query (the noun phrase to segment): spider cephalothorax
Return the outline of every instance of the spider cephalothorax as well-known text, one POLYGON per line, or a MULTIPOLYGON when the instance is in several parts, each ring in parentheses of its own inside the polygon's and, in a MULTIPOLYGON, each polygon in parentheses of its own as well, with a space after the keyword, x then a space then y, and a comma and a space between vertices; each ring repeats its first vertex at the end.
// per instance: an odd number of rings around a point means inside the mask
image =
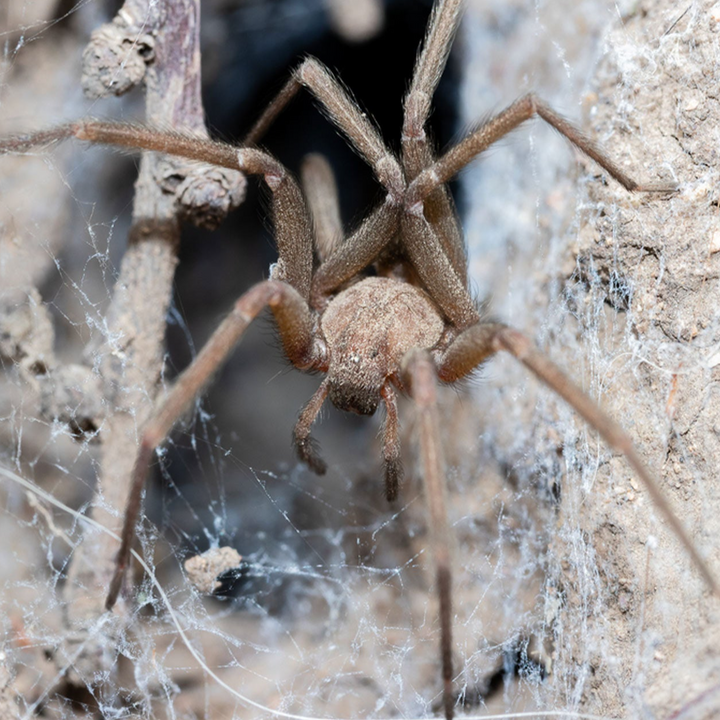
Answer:
POLYGON ((397 382, 402 359, 411 348, 433 348, 440 340, 445 325, 439 309, 423 290, 395 279, 376 277, 363 280, 347 289, 329 303, 323 316, 321 326, 329 352, 328 387, 329 398, 338 409, 369 415, 374 413, 381 399, 382 388, 388 383, 397 382))
POLYGON ((436 349, 448 342, 448 328, 439 308, 421 288, 391 277, 369 277, 352 284, 323 305, 315 347, 319 348, 313 368, 328 373, 318 390, 300 415, 293 434, 294 446, 299 457, 320 475, 327 469, 310 435, 310 428, 325 399, 329 399, 338 409, 362 415, 373 415, 382 401, 385 405, 387 418, 385 425, 383 449, 386 493, 388 500, 396 499, 402 475, 397 428, 396 389, 404 390, 401 368, 403 360, 413 348, 436 349))
POLYGON ((401 480, 396 391, 408 392, 417 406, 422 472, 425 483, 440 608, 444 712, 451 719, 455 702, 452 686, 451 557, 443 490, 444 464, 438 436, 436 382, 455 383, 500 350, 510 353, 571 405, 613 447, 623 453, 711 586, 716 583, 625 433, 522 334, 502 324, 483 320, 469 292, 463 236, 445 183, 488 147, 534 115, 549 123, 629 191, 673 192, 674 185, 641 185, 629 177, 590 140, 533 94, 527 94, 473 131, 438 158, 424 130, 432 99, 460 18, 462 0, 437 0, 405 102, 401 155, 396 158, 368 118, 329 71, 312 57, 304 61, 255 125, 242 148, 139 126, 85 120, 37 134, 0 140, 0 151, 20 151, 39 144, 68 137, 177 155, 262 176, 271 193, 279 258, 272 279, 259 283, 243 294, 192 364, 182 374, 144 429, 125 515, 122 542, 106 605, 112 608, 121 590, 140 504, 141 492, 154 450, 219 367, 255 317, 267 306, 272 310, 287 357, 298 369, 324 372, 327 376, 299 416, 293 436, 298 456, 318 473, 326 469, 310 437, 310 427, 327 397, 340 409, 370 416, 382 402, 386 410, 383 447, 386 493, 389 500, 396 498, 401 480), (282 108, 302 86, 309 90, 355 149, 370 164, 387 196, 347 239, 340 228, 332 174, 322 158, 310 158, 303 173, 303 190, 278 160, 254 146, 282 108), (378 276, 365 277, 370 267, 378 276))

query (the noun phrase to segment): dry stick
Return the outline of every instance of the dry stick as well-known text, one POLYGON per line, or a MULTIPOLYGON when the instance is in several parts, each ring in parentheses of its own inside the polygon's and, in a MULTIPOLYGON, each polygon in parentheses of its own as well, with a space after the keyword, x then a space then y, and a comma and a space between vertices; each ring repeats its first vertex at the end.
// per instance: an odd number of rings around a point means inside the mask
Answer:
MULTIPOLYGON (((101 524, 117 530, 128 494, 133 463, 137 451, 138 431, 152 410, 162 369, 165 320, 171 297, 179 232, 177 197, 159 188, 157 178, 172 171, 174 161, 147 154, 142 160, 136 190, 129 247, 123 259, 107 319, 107 340, 92 356, 99 357, 109 415, 102 428, 102 454, 93 515, 101 524)), ((153 125, 205 133, 200 91, 199 0, 170 0, 159 5, 138 0, 128 0, 117 18, 127 38, 138 38, 141 32, 154 32, 154 60, 145 73, 147 121, 153 125)), ((113 573, 117 545, 110 537, 96 534, 86 538, 73 557, 67 589, 68 623, 86 628, 88 620, 102 611, 108 582, 113 573)), ((200 185, 218 202, 211 211, 219 215, 242 198, 244 179, 238 174, 206 176, 208 168, 196 167, 197 177, 189 176, 186 165, 179 163, 174 171, 200 185)), ((117 22, 99 29, 92 39, 94 50, 117 22)), ((86 672, 97 671, 97 661, 88 654, 86 672)), ((61 136, 64 128, 54 131, 61 136)))

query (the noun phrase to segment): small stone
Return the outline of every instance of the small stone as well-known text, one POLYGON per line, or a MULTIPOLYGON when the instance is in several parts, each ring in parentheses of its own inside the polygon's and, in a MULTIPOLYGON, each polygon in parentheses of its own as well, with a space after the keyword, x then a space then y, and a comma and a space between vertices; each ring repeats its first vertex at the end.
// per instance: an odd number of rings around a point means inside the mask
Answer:
POLYGON ((235 549, 230 547, 222 547, 220 548, 212 548, 200 555, 189 558, 185 561, 184 566, 190 581, 198 591, 204 594, 211 594, 221 587, 221 582, 217 580, 219 576, 230 570, 238 568, 242 559, 235 549))

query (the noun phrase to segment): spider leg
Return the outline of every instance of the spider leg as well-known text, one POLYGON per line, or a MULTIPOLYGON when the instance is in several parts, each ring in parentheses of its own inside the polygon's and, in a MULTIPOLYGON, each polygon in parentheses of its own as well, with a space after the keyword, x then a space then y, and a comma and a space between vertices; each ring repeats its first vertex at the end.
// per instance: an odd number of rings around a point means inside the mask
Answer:
POLYGON ((310 434, 311 427, 315 420, 328 394, 329 386, 329 381, 327 377, 321 384, 310 400, 301 411, 293 432, 293 445, 299 459, 307 465, 314 472, 319 475, 324 475, 327 469, 327 465, 320 454, 316 443, 310 434))
POLYGON ((317 153, 306 156, 301 169, 301 181, 314 225, 316 241, 316 251, 321 263, 313 278, 311 295, 313 308, 322 309, 328 295, 336 290, 344 283, 373 262, 384 247, 396 233, 399 227, 400 208, 387 200, 373 212, 348 239, 344 238, 340 217, 337 190, 333 173, 325 158, 317 153))
MULTIPOLYGON (((462 15, 462 0, 446 0, 434 6, 425 41, 416 63, 410 88, 404 100, 404 120, 402 134, 402 162, 407 181, 411 182, 423 170, 435 162, 434 149, 425 129, 431 106, 431 101, 447 61, 450 49, 462 15)), ((424 201, 425 214, 437 233, 453 268, 464 283, 467 275, 467 261, 464 242, 452 199, 446 187, 440 184, 424 201)))
POLYGON ((272 206, 275 241, 278 249, 278 260, 272 275, 273 279, 284 280, 294 287, 307 302, 309 298, 312 279, 313 251, 313 236, 311 219, 303 196, 297 183, 283 165, 270 155, 254 149, 240 149, 236 151, 239 169, 248 174, 262 175, 272 194, 272 206))
POLYGON ((323 155, 313 153, 306 156, 301 167, 301 184, 312 218, 315 232, 316 252, 321 263, 326 260, 343 240, 343 232, 339 204, 337 187, 334 175, 330 165, 323 155))
POLYGON ((255 145, 280 112, 301 87, 306 87, 320 103, 330 119, 346 136, 356 151, 370 164, 379 181, 399 203, 405 187, 405 182, 401 167, 393 154, 387 147, 378 131, 348 93, 328 69, 315 58, 309 57, 300 64, 273 102, 269 105, 245 138, 243 145, 255 145))
POLYGON ((288 284, 276 281, 265 281, 256 285, 240 297, 229 314, 215 331, 190 366, 182 373, 169 393, 144 428, 140 447, 133 471, 131 488, 124 519, 121 540, 114 573, 106 601, 106 609, 110 610, 116 602, 128 564, 130 550, 141 502, 141 496, 154 450, 165 439, 175 423, 184 413, 197 395, 222 365, 249 325, 265 306, 269 306, 275 317, 286 353, 291 361, 300 368, 307 368, 322 365, 322 352, 313 345, 313 315, 303 297, 288 284))
POLYGON ((10 135, 0 138, 0 154, 6 154, 25 153, 35 148, 61 141, 70 138, 75 137, 76 125, 72 123, 69 123, 45 130, 30 133, 10 135))
MULTIPOLYGON (((453 324, 462 329, 477 323, 480 318, 475 304, 467 291, 467 261, 463 237, 451 199, 443 182, 437 182, 414 203, 405 202, 406 213, 402 215, 401 224, 405 251, 425 287, 453 324)), ((445 66, 462 14, 462 0, 442 0, 434 5, 425 41, 416 63, 410 88, 404 100, 404 119, 402 135, 402 161, 410 192, 437 164, 425 128, 431 107, 431 101, 445 66)))
POLYGON ((324 306, 327 296, 336 290, 344 283, 373 262, 399 228, 400 208, 388 199, 372 213, 348 239, 344 238, 340 216, 337 188, 331 167, 324 157, 318 154, 311 154, 304 159, 301 171, 302 186, 313 221, 316 241, 316 251, 321 264, 313 277, 311 294, 313 307, 320 309, 324 306))
POLYGON ((467 290, 466 282, 454 269, 449 258, 445 253, 439 236, 434 227, 424 215, 422 202, 402 214, 401 221, 401 229, 405 252, 426 289, 445 314, 452 324, 461 329, 469 328, 481 319, 477 308, 467 290))
POLYGON ((378 180, 387 190, 387 198, 348 239, 335 247, 333 252, 319 268, 313 280, 312 298, 314 307, 321 307, 326 296, 355 274, 371 264, 394 237, 398 229, 399 211, 406 188, 406 183, 402 168, 393 154, 387 147, 378 131, 348 93, 327 68, 314 58, 307 58, 294 72, 284 87, 263 113, 244 140, 244 144, 253 145, 259 140, 285 106, 304 85, 320 103, 332 122, 344 133, 353 147, 371 166, 378 180))
POLYGON ((223 143, 172 132, 163 132, 140 125, 89 120, 73 123, 33 134, 9 137, 0 141, 0 152, 22 152, 42 144, 71 137, 95 143, 169 154, 241 171, 249 175, 261 175, 271 191, 276 240, 279 257, 273 279, 288 281, 307 301, 309 297, 312 271, 312 226, 304 198, 295 180, 280 162, 267 153, 253 148, 239 148, 223 143))
POLYGON ((627 433, 613 420, 520 332, 501 324, 491 323, 481 323, 470 328, 457 337, 443 355, 437 372, 443 382, 452 382, 466 375, 489 357, 502 350, 510 353, 522 363, 545 384, 565 400, 604 440, 611 448, 622 453, 644 485, 650 496, 695 564, 713 593, 720 594, 720 590, 715 576, 697 550, 689 535, 661 492, 658 484, 650 470, 646 467, 627 433))
POLYGON ((414 147, 427 148, 424 127, 431 110, 431 101, 447 62, 450 50, 462 16, 463 0, 442 0, 434 5, 423 47, 416 62, 410 88, 404 102, 403 153, 412 155, 414 147))
POLYGON ((385 469, 385 491, 388 502, 396 500, 398 496, 399 487, 403 477, 403 470, 400 457, 400 449, 398 413, 396 393, 390 384, 386 383, 381 390, 381 395, 384 401, 386 410, 386 416, 383 428, 383 457, 385 469))
POLYGON ((448 529, 444 475, 444 461, 440 442, 436 392, 437 380, 436 369, 428 351, 416 349, 408 352, 402 360, 402 375, 416 404, 418 410, 422 469, 431 530, 431 545, 435 564, 441 631, 441 647, 444 711, 446 720, 452 720, 454 712, 454 696, 452 690, 452 592, 450 534, 448 529))
POLYGON ((372 263, 396 234, 400 226, 401 208, 387 197, 385 201, 372 212, 355 231, 352 235, 339 245, 332 254, 317 270, 313 278, 311 296, 314 307, 322 306, 324 298, 345 282, 372 263))
POLYGON ((411 207, 421 202, 439 186, 445 183, 477 156, 498 140, 527 120, 537 115, 563 135, 574 145, 592 159, 629 191, 666 193, 675 191, 677 187, 671 184, 641 184, 625 174, 613 160, 591 139, 535 95, 531 93, 522 97, 478 128, 439 158, 436 163, 422 171, 412 183, 406 195, 406 206, 411 207))

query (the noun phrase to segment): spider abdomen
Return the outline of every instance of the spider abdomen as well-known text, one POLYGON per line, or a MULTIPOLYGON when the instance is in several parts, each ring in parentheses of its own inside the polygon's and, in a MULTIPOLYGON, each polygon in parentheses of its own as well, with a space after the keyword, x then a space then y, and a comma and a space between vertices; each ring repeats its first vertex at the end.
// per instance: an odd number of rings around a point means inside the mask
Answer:
POLYGON ((337 408, 365 415, 373 415, 381 399, 381 389, 391 376, 396 374, 403 356, 412 348, 431 348, 439 341, 444 329, 444 322, 440 310, 424 291, 405 282, 389 278, 373 277, 364 280, 346 289, 330 302, 322 318, 322 327, 329 353, 328 387, 330 399, 337 408))

